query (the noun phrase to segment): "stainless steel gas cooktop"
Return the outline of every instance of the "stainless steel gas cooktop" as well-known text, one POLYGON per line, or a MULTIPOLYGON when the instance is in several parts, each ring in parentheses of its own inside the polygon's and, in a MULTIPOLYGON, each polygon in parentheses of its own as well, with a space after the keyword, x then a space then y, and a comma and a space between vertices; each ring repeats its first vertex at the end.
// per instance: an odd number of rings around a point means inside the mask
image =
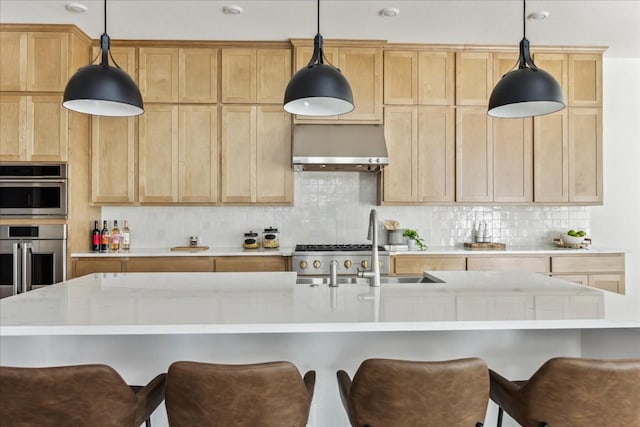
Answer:
MULTIPOLYGON (((293 269, 299 275, 311 276, 309 275, 321 276, 328 275, 330 271, 330 263, 335 259, 338 263, 338 268, 337 273, 340 275, 356 275, 359 268, 360 269, 366 270, 370 269, 372 244, 302 244, 296 245, 292 259, 293 269)), ((389 252, 382 247, 378 246, 379 253, 380 269, 381 274, 389 274, 389 252)))

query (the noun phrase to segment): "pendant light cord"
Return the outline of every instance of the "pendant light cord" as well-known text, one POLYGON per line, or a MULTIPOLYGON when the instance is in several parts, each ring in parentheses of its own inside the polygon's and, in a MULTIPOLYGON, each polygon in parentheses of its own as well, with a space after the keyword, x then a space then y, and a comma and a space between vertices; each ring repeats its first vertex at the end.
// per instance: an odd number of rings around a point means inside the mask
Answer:
POLYGON ((317 0, 317 34, 320 34, 320 0, 317 0))
POLYGON ((523 0, 523 8, 522 12, 523 20, 523 38, 526 38, 526 15, 525 17, 526 11, 526 0, 523 0))
POLYGON ((107 0, 104 0, 104 32, 106 35, 107 31, 107 0))

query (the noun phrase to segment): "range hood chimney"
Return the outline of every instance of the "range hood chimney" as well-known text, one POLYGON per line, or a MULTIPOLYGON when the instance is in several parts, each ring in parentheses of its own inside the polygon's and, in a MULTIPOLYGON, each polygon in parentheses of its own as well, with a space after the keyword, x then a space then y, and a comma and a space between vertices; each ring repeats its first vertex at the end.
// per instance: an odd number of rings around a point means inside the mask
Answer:
POLYGON ((293 138, 293 165, 295 171, 361 171, 378 172, 389 163, 388 154, 384 138, 384 127, 380 125, 314 124, 308 125, 294 125, 292 134, 293 138))

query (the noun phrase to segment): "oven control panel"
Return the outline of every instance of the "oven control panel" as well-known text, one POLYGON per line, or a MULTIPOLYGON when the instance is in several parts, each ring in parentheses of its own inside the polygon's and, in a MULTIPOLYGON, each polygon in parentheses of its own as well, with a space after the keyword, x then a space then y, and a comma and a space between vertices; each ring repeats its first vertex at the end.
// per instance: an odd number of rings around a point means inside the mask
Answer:
MULTIPOLYGON (((338 275, 356 275, 358 270, 367 270, 371 269, 371 257, 370 253, 364 252, 353 254, 343 254, 337 253, 328 255, 326 254, 314 254, 298 255, 294 254, 292 258, 292 269, 299 275, 330 275, 330 263, 334 260, 338 261, 337 270, 338 275)), ((380 274, 388 274, 390 270, 390 258, 388 253, 381 253, 379 256, 380 274)))

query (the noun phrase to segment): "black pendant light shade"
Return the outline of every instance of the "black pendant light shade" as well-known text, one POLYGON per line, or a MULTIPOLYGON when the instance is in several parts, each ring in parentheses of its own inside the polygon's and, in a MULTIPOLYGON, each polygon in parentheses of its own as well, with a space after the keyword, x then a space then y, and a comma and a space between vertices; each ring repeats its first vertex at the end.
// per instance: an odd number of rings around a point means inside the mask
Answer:
POLYGON ((318 1, 318 32, 314 39, 314 50, 310 62, 304 67, 295 73, 289 82, 285 91, 284 102, 284 110, 293 114, 311 116, 331 116, 344 114, 354 110, 353 96, 349 83, 340 70, 329 64, 324 64, 324 56, 322 48, 323 40, 319 30, 319 0, 318 1))
POLYGON ((144 112, 141 93, 132 78, 120 68, 109 65, 109 57, 110 39, 106 32, 106 0, 104 4, 105 12, 105 31, 101 38, 101 63, 97 65, 90 64, 81 68, 71 77, 66 86, 63 97, 63 106, 71 110, 92 115, 107 116, 137 116, 144 112))
POLYGON ((493 117, 504 118, 519 118, 536 116, 548 114, 561 110, 565 107, 562 91, 558 83, 552 75, 536 67, 531 57, 528 40, 524 36, 519 47, 518 68, 505 74, 494 88, 490 97, 488 108, 488 114, 493 117))

